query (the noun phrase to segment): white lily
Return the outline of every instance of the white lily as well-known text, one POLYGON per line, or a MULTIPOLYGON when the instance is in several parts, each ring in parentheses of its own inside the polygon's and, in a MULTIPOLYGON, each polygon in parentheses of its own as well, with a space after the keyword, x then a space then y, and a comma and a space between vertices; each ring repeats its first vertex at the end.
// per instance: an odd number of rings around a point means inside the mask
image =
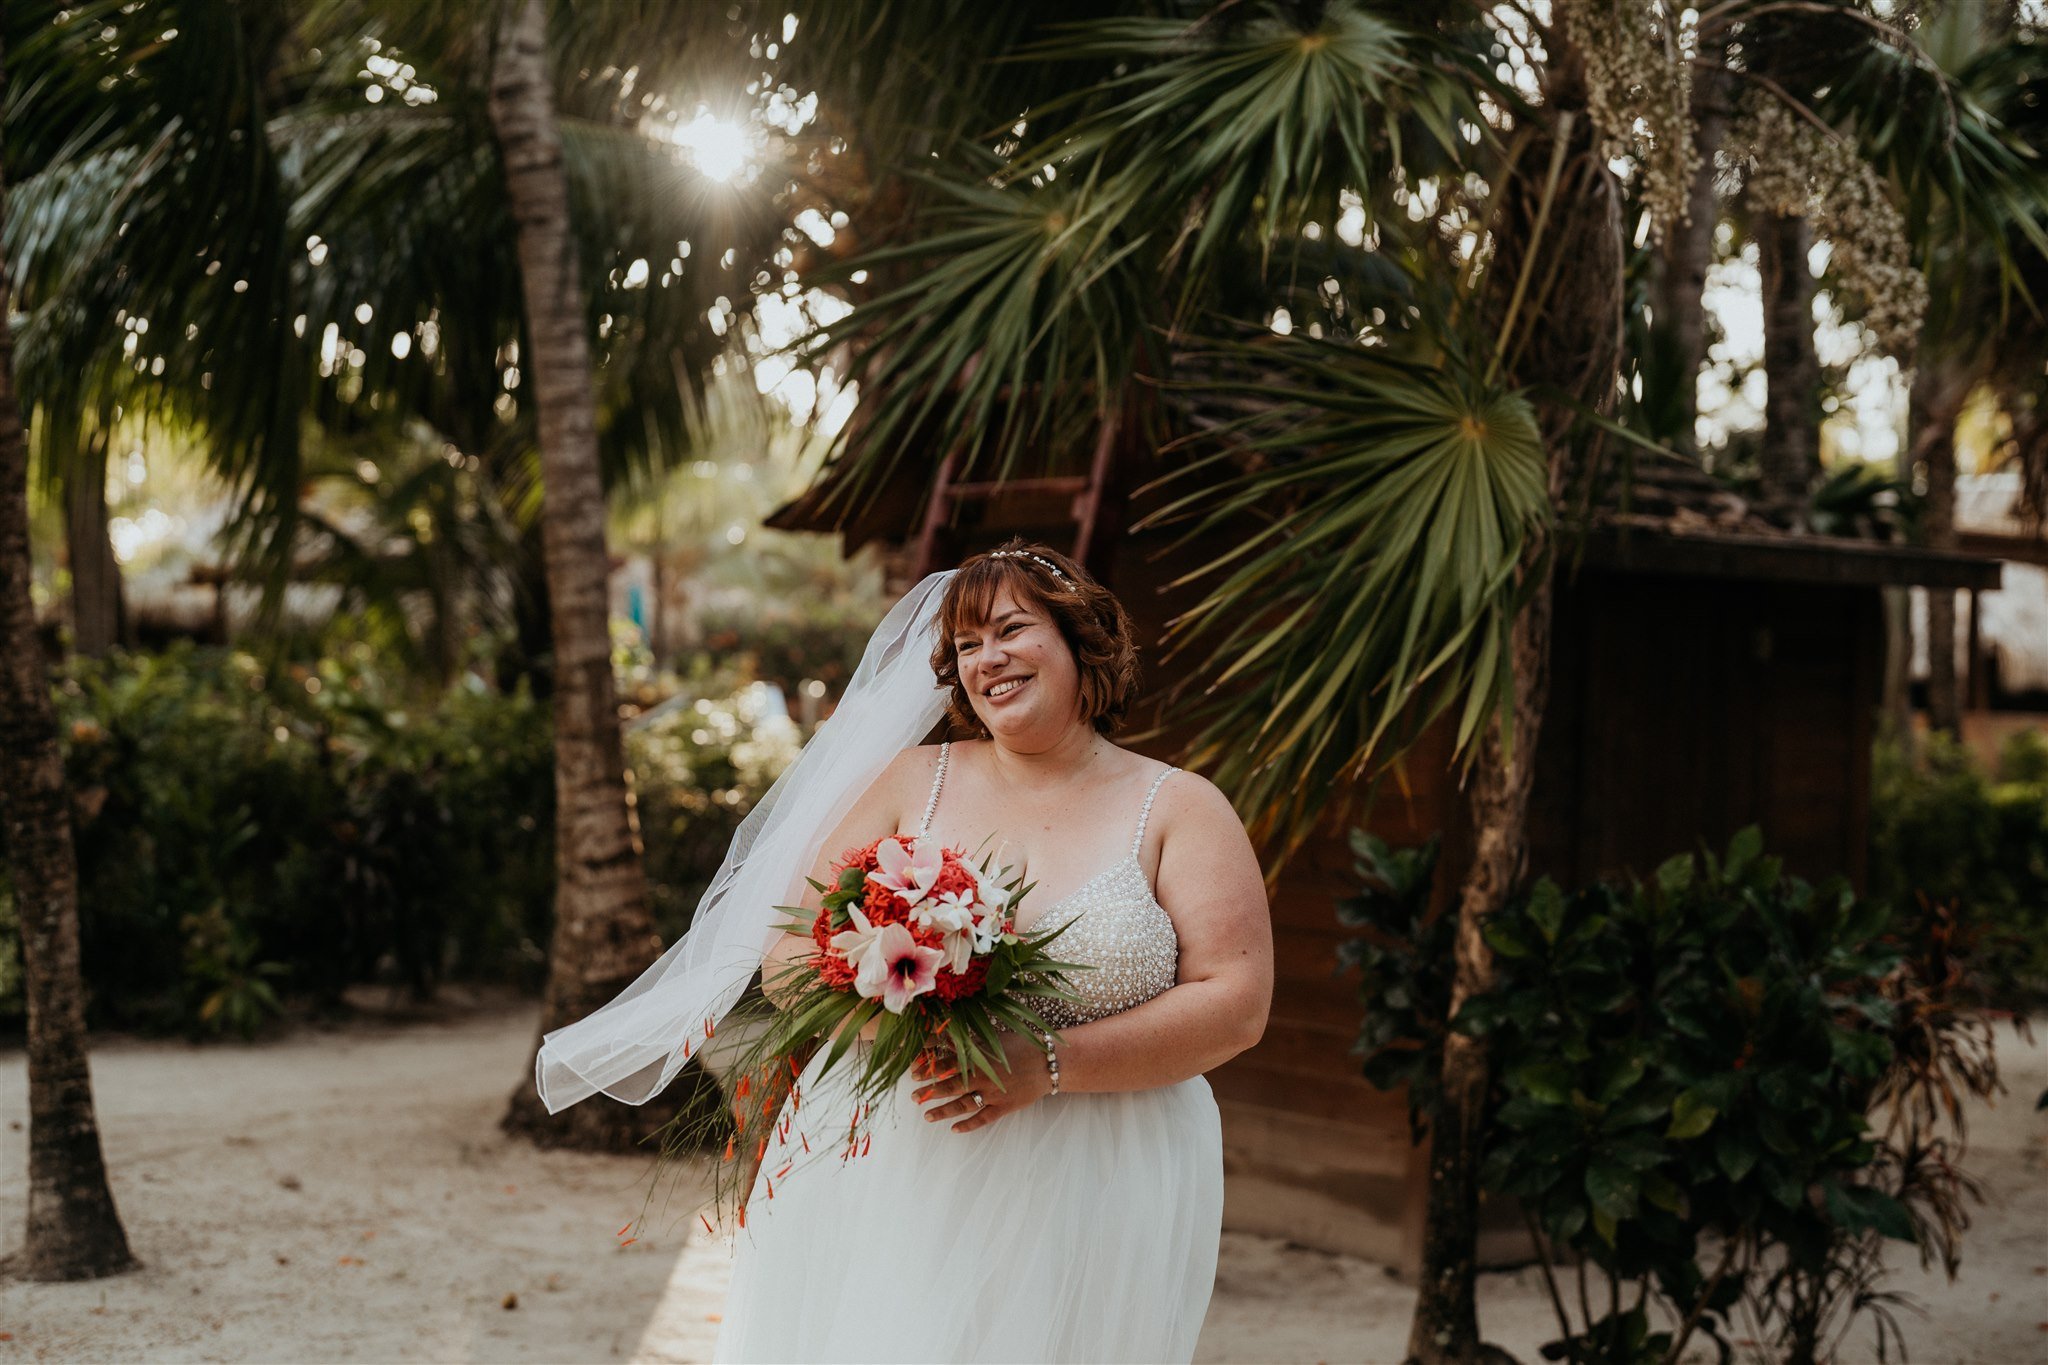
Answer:
POLYGON ((1005 911, 991 907, 972 927, 973 950, 977 955, 991 952, 1007 931, 1007 916, 1005 911))
POLYGON ((842 954, 849 965, 859 973, 865 972, 869 964, 879 953, 879 941, 883 929, 873 925, 858 906, 848 906, 848 913, 855 927, 833 935, 829 944, 842 954))
POLYGON ((1013 880, 1013 869, 1007 866, 995 865, 992 858, 978 869, 970 867, 970 871, 975 881, 978 898, 986 905, 998 911, 1007 910, 1014 893, 1004 883, 1013 880))
POLYGON ((957 973, 965 970, 975 948, 975 893, 968 892, 943 892, 928 898, 912 911, 912 919, 919 927, 933 929, 941 933, 946 968, 957 973))

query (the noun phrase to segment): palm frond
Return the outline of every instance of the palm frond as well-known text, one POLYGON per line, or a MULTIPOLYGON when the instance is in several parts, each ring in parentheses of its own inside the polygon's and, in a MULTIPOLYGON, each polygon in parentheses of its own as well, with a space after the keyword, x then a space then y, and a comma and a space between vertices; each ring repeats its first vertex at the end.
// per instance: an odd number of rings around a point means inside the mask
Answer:
POLYGON ((964 454, 966 465, 1003 477, 1078 448, 1116 403, 1149 343, 1158 244, 1146 237, 1118 238, 1085 188, 1057 182, 1037 188, 920 174, 939 205, 926 216, 927 236, 849 262, 848 271, 903 266, 906 283, 870 300, 799 345, 814 349, 842 337, 859 342, 851 373, 868 395, 848 496, 857 496, 886 478, 907 457, 937 463, 933 439, 964 454))
POLYGON ((1200 733, 1189 753, 1236 799, 1257 834, 1296 847, 1330 805, 1344 806, 1351 781, 1375 776, 1445 709, 1462 704, 1456 743, 1462 749, 1488 719, 1504 715, 1513 697, 1506 638, 1516 607, 1517 571, 1530 535, 1549 514, 1547 465, 1533 409, 1521 394, 1483 386, 1463 366, 1419 364, 1376 349, 1290 336, 1219 345, 1185 363, 1212 372, 1204 392, 1246 395, 1262 410, 1210 430, 1198 442, 1225 457, 1197 463, 1163 481, 1179 493, 1148 521, 1181 525, 1181 546, 1231 543, 1181 580, 1204 584, 1204 595, 1172 626, 1172 653, 1199 655, 1186 685, 1200 733))
POLYGON ((1123 220, 1164 224, 1185 247, 1182 312, 1229 248, 1246 235, 1267 247, 1296 233, 1308 218, 1336 219, 1341 191, 1368 192, 1409 160, 1404 131, 1412 122, 1427 131, 1435 152, 1457 156, 1469 150, 1458 126, 1486 128, 1470 98, 1472 80, 1448 78, 1454 52, 1432 35, 1408 29, 1363 6, 1336 0, 1307 20, 1299 7, 1263 5, 1228 20, 1221 11, 1193 24, 1177 19, 1113 18, 1072 25, 1016 54, 1020 60, 1111 63, 1113 74, 1035 112, 1052 126, 1037 144, 1017 154, 1006 178, 1029 176, 1045 165, 1084 169, 1102 163, 1104 193, 1123 220))

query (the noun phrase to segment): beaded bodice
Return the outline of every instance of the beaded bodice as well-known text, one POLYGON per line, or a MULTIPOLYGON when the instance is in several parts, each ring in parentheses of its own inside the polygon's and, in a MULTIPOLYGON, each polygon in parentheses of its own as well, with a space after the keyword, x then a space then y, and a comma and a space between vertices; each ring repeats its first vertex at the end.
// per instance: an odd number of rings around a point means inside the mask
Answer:
MULTIPOLYGON (((1146 825, 1159 786, 1176 768, 1166 768, 1154 779, 1140 810, 1127 855, 1040 911, 1027 899, 1020 905, 1019 928, 1031 931, 1069 926, 1051 946, 1055 958, 1091 969, 1070 973, 1068 983, 1080 1000, 1045 999, 1038 1003, 1039 1012, 1054 1028, 1064 1028, 1117 1014, 1156 997, 1176 983, 1179 945, 1171 919, 1157 899, 1139 861, 1146 825)), ((933 785, 919 833, 928 832, 947 769, 949 745, 942 743, 933 785)))

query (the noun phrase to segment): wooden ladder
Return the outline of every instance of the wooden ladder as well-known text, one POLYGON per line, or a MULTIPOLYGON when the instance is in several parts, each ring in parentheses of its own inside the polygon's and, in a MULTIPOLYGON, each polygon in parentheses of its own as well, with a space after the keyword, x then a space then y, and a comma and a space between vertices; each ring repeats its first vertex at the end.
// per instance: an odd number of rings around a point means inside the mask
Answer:
POLYGON ((1070 558, 1094 572, 1098 567, 1090 559, 1099 549, 1106 522, 1105 512, 1120 424, 1113 418, 1104 422, 1098 434, 1088 474, 956 482, 960 448, 950 449, 939 467, 916 543, 911 576, 913 583, 939 568, 942 534, 960 505, 1004 494, 1033 493, 1073 493, 1072 515, 1077 530, 1070 558))

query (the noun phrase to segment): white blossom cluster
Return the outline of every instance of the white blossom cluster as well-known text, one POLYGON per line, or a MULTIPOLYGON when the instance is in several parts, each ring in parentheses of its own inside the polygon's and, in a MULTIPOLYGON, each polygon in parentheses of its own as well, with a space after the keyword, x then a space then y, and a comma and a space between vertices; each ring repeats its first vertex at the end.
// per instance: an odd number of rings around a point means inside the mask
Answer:
POLYGON ((1558 7, 1559 16, 1583 60, 1588 115, 1607 159, 1628 156, 1643 177, 1639 196, 1649 218, 1651 235, 1659 241, 1670 226, 1687 220, 1690 188, 1698 162, 1691 111, 1692 72, 1679 19, 1659 0, 1570 0, 1558 7))
POLYGON ((1804 217, 1830 245, 1830 268, 1843 290, 1861 302, 1864 322, 1883 350, 1907 364, 1911 358, 1928 302, 1925 277, 1912 265, 1903 220, 1876 171, 1858 155, 1851 142, 1796 116, 1778 97, 1754 90, 1744 98, 1728 142, 1747 166, 1746 191, 1754 208, 1784 216, 1804 217))

